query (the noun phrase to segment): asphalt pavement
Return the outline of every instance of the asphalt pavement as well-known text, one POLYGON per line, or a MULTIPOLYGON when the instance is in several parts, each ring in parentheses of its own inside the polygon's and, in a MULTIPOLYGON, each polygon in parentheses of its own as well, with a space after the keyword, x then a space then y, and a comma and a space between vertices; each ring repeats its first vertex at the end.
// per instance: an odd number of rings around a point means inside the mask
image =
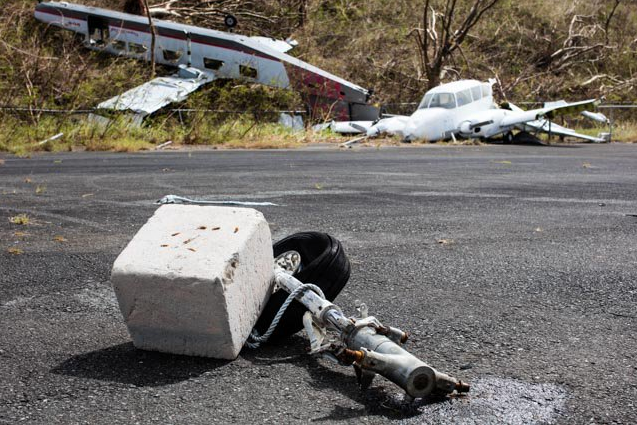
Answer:
POLYGON ((637 249, 637 146, 631 144, 550 146, 429 146, 340 149, 329 148, 283 151, 221 151, 39 154, 27 159, 0 154, 0 423, 169 423, 192 424, 227 423, 637 423, 637 249), (215 200, 269 201, 280 205, 259 208, 269 221, 274 240, 302 230, 326 231, 342 241, 353 266, 351 280, 336 300, 346 313, 354 313, 355 300, 363 300, 382 322, 411 332, 406 348, 436 368, 473 384, 469 396, 405 401, 398 386, 378 377, 368 391, 359 390, 352 369, 306 355, 307 340, 302 332, 281 344, 242 352, 236 361, 224 361, 146 352, 133 348, 108 279, 115 257, 157 208, 154 201, 168 194, 215 200), (25 213, 28 224, 14 224, 10 220, 25 213))

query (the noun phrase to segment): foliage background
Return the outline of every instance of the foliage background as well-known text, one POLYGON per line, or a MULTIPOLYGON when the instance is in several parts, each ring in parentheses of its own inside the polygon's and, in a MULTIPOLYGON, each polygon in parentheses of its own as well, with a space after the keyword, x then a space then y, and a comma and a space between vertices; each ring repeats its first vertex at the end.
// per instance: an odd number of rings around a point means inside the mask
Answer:
MULTIPOLYGON (((474 28, 459 53, 452 57, 443 74, 443 82, 464 78, 497 78, 498 98, 520 102, 562 98, 575 99, 604 96, 611 101, 633 102, 637 78, 637 2, 622 0, 610 22, 606 23, 616 0, 502 0, 474 28), (561 63, 560 48, 598 46, 565 63, 561 63)), ((390 105, 391 112, 402 112, 397 103, 418 102, 427 86, 411 31, 422 27, 422 1, 414 0, 264 0, 258 1, 214 0, 205 2, 212 13, 169 18, 173 20, 223 29, 222 16, 229 11, 239 17, 237 32, 281 38, 293 37, 300 42, 293 55, 362 86, 374 89, 376 102, 390 105)), ((12 136, 11 129, 19 129, 21 123, 28 123, 36 129, 48 120, 43 133, 53 131, 51 118, 34 110, 38 108, 89 109, 99 102, 144 82, 151 74, 148 64, 87 51, 74 38, 72 33, 44 26, 33 18, 34 0, 2 0, 3 12, 0 18, 0 104, 27 107, 23 112, 0 112, 3 118, 0 148, 6 149, 12 136)), ((220 81, 192 96, 183 107, 254 111, 250 120, 272 120, 271 116, 259 115, 257 111, 300 107, 299 97, 286 91, 252 87, 233 81, 220 81)), ((179 141, 187 143, 214 143, 183 129, 179 141)), ((105 0, 85 0, 85 4, 122 10, 123 5, 105 0)), ((458 0, 459 20, 474 0, 458 0)), ((177 117, 162 116, 154 121, 173 125, 177 117)), ((185 5, 195 8, 200 0, 182 0, 185 5)), ((221 124, 229 119, 227 115, 213 117, 221 124)), ((443 1, 432 1, 435 10, 441 10, 443 1)), ((191 117, 191 124, 201 124, 195 120, 209 117, 191 117)), ((41 135, 29 133, 34 141, 41 135)), ((158 1, 150 5, 163 6, 158 1)))

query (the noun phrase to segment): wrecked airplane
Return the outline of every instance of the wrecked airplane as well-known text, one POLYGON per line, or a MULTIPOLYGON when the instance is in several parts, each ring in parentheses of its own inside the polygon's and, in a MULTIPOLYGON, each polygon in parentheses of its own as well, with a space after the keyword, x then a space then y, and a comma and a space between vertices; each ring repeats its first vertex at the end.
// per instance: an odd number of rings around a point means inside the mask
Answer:
MULTIPOLYGON (((217 79, 237 79, 274 87, 294 89, 300 92, 311 115, 315 117, 332 117, 339 120, 376 120, 380 109, 367 103, 371 95, 370 91, 291 56, 285 53, 293 48, 295 43, 261 37, 253 37, 154 19, 156 39, 154 57, 156 63, 179 68, 178 72, 170 76, 157 78, 98 105, 98 109, 132 111, 140 117, 147 116, 173 102, 181 101, 198 88, 217 79)), ((78 33, 87 48, 115 55, 150 61, 152 38, 151 28, 147 17, 63 2, 40 2, 35 9, 35 18, 42 22, 78 33)))
POLYGON ((562 137, 573 137, 595 142, 607 142, 607 138, 582 134, 551 122, 555 117, 580 113, 586 117, 602 123, 609 123, 603 114, 590 112, 600 101, 593 99, 571 103, 560 101, 547 103, 541 108, 525 111, 511 103, 506 103, 499 107, 494 103, 492 87, 496 80, 491 79, 488 83, 475 80, 461 80, 441 85, 430 90, 425 94, 416 111, 410 116, 395 115, 376 121, 334 122, 333 131, 352 134, 363 133, 372 138, 381 134, 398 135, 406 142, 418 140, 434 141, 459 138, 489 139, 500 136, 505 143, 512 143, 514 136, 513 131, 536 133, 541 132, 562 137))

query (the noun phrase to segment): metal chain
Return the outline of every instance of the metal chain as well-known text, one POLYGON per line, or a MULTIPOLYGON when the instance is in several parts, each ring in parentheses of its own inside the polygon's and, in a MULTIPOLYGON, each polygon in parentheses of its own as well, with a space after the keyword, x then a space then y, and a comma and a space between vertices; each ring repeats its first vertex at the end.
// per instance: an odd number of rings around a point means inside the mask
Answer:
POLYGON ((267 330, 263 335, 259 335, 258 330, 253 329, 246 342, 245 345, 249 348, 255 349, 260 347, 260 345, 268 340, 278 325, 281 318, 292 301, 299 295, 307 290, 311 290, 317 293, 320 297, 325 298, 325 296, 320 287, 308 283, 300 286, 291 293, 289 295, 278 311, 267 330))

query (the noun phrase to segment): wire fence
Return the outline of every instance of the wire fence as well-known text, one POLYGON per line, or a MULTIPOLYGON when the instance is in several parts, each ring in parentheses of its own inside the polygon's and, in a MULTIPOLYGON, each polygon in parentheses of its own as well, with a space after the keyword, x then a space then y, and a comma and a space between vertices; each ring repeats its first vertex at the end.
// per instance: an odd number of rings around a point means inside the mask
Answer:
MULTIPOLYGON (((164 110, 174 114, 178 114, 181 119, 183 114, 202 113, 206 113, 226 115, 236 115, 248 113, 264 116, 277 116, 283 113, 291 115, 300 115, 305 116, 309 113, 305 110, 258 110, 254 109, 246 110, 232 110, 216 109, 194 108, 174 108, 164 110)), ((86 109, 70 109, 36 108, 28 106, 0 105, 0 110, 9 113, 23 114, 68 115, 82 115, 95 114, 100 112, 98 108, 86 109)), ((383 112, 389 114, 412 114, 419 102, 404 102, 402 103, 390 103, 383 105, 383 112)), ((637 103, 610 103, 597 105, 598 109, 609 111, 609 120, 613 120, 613 110, 626 110, 631 111, 637 108, 637 103)), ((545 102, 535 101, 524 101, 522 102, 511 102, 517 105, 524 106, 541 106, 545 102)))

